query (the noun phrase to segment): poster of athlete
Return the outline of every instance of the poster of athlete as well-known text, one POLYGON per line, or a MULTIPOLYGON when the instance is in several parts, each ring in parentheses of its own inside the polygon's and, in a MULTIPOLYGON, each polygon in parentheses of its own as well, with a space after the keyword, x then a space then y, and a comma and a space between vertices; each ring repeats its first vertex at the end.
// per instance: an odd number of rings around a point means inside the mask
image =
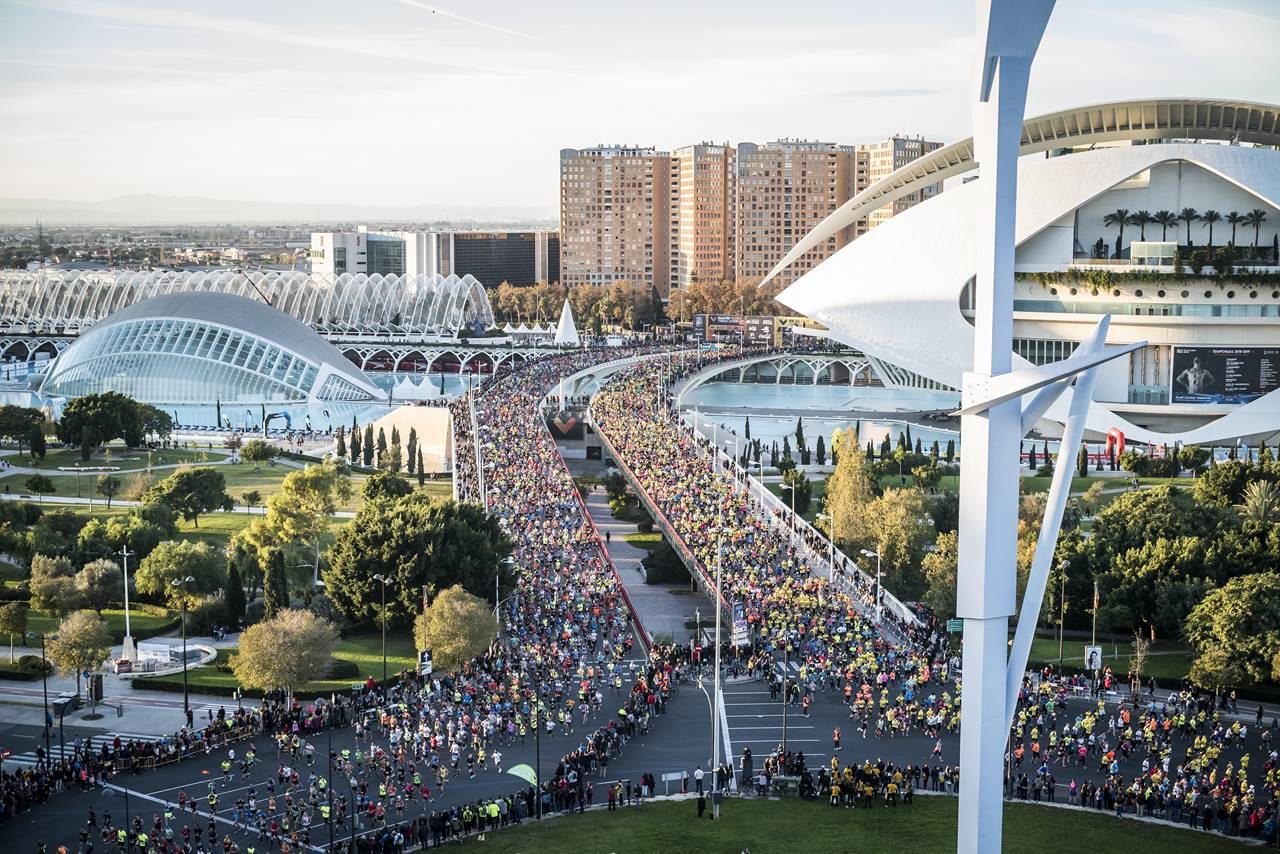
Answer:
POLYGON ((1218 347, 1174 347, 1171 375, 1171 402, 1189 404, 1240 404, 1247 403, 1277 388, 1280 380, 1280 348, 1218 347))

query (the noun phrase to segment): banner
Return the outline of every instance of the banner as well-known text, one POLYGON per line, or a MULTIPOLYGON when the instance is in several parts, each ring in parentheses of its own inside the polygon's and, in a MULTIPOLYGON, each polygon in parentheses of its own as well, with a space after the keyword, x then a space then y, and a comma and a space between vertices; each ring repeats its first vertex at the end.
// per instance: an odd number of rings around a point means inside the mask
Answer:
POLYGON ((1177 404, 1245 404, 1280 387, 1280 348, 1174 346, 1171 373, 1171 402, 1177 404))
POLYGON ((532 786, 537 786, 537 775, 534 769, 527 764, 519 764, 508 769, 507 773, 515 776, 527 782, 532 786))
POLYGON ((696 341, 702 343, 722 342, 732 344, 743 344, 749 346, 771 346, 774 342, 774 330, 776 318, 772 316, 747 316, 698 314, 693 317, 693 332, 696 341))

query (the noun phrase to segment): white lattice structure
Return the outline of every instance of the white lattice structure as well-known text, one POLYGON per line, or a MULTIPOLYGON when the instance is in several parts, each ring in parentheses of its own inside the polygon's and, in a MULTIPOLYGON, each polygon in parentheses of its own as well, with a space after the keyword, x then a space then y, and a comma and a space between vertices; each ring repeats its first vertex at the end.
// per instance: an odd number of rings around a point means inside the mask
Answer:
POLYGON ((292 271, 146 271, 134 270, 78 271, 47 270, 43 271, 0 271, 0 333, 76 335, 108 316, 138 302, 172 293, 210 292, 231 294, 266 303, 327 336, 402 335, 453 339, 473 328, 486 329, 493 324, 493 312, 483 285, 471 276, 417 276, 346 274, 335 276, 292 271))

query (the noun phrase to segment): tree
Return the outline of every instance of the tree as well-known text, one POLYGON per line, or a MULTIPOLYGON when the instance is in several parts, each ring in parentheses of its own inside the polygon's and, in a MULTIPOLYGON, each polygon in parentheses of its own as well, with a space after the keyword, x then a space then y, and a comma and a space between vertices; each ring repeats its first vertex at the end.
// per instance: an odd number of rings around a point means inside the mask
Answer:
POLYGON ((1243 219, 1242 224, 1246 226, 1254 229, 1253 249, 1257 250, 1258 246, 1261 225, 1266 221, 1266 211, 1262 209, 1252 209, 1243 219))
POLYGON ((1081 445, 1078 452, 1077 459, 1077 473, 1079 477, 1084 478, 1088 477, 1089 473, 1088 458, 1088 453, 1085 446, 1081 445))
POLYGON ((1196 479, 1193 488, 1195 498, 1203 504, 1219 507, 1226 507, 1240 504, 1243 500, 1245 490, 1250 483, 1259 478, 1259 474, 1256 468, 1243 460, 1227 460, 1211 467, 1196 479))
POLYGON ((1180 468, 1191 471, 1197 477, 1203 472, 1210 455, 1208 450, 1195 445, 1184 445, 1177 451, 1177 461, 1180 468))
POLYGON ((916 487, 925 493, 932 493, 936 491, 942 476, 940 468, 935 464, 922 464, 911 469, 911 473, 914 479, 916 487))
POLYGON ((157 546, 139 565, 133 576, 135 588, 142 594, 163 598, 173 606, 179 606, 185 598, 190 607, 201 598, 218 590, 225 576, 224 562, 216 550, 206 542, 166 541, 157 546), (172 583, 188 577, 194 580, 176 588, 172 583))
POLYGON ((248 628, 241 634, 238 652, 230 658, 230 666, 238 682, 247 687, 266 691, 282 689, 290 693, 325 675, 329 668, 333 653, 338 643, 338 631, 332 623, 306 610, 286 609, 248 628))
POLYGON ((925 518, 926 510, 923 494, 913 489, 887 489, 882 496, 873 500, 866 508, 867 524, 867 537, 873 549, 880 554, 885 586, 893 590, 902 599, 916 598, 924 589, 923 576, 920 566, 926 545, 935 538, 933 528, 925 518))
POLYGON ((935 548, 924 555, 922 565, 925 581, 925 590, 923 601, 941 617, 946 617, 955 613, 957 590, 958 534, 954 531, 937 534, 935 548))
POLYGON ((353 465, 358 464, 362 455, 361 434, 358 428, 356 427, 353 418, 353 424, 350 436, 350 459, 353 465))
POLYGON ((339 425, 335 439, 335 454, 339 457, 347 457, 347 452, 345 437, 345 428, 339 425))
POLYGON ((408 436, 406 448, 406 454, 405 458, 407 470, 410 475, 415 474, 418 451, 418 440, 415 428, 411 426, 408 436))
POLYGON ((1273 482, 1258 480, 1248 484, 1244 491, 1241 502, 1237 508, 1245 524, 1254 524, 1260 526, 1268 526, 1280 521, 1280 491, 1273 482))
POLYGON ((35 554, 31 560, 29 587, 31 607, 47 612, 56 617, 61 618, 80 607, 79 596, 74 580, 75 570, 70 560, 64 557, 55 557, 43 554, 35 554))
POLYGON ((1168 210, 1160 210, 1155 213, 1152 218, 1154 222, 1162 227, 1161 241, 1166 241, 1168 228, 1176 224, 1179 218, 1177 214, 1168 210))
POLYGON ((237 559, 232 558, 227 561, 227 577, 223 590, 224 603, 233 625, 238 625, 244 616, 247 606, 243 583, 238 567, 237 559))
POLYGON ((362 488, 362 495, 366 501, 385 499, 396 499, 411 493, 413 490, 411 485, 399 475, 387 470, 379 470, 370 476, 365 482, 362 488))
POLYGON ((826 450, 823 436, 820 433, 817 439, 815 452, 818 466, 822 466, 826 464, 826 450))
POLYGON ((198 515, 232 505, 232 501, 225 491, 225 479, 222 473, 210 466, 182 468, 150 487, 144 495, 143 504, 163 503, 198 528, 198 515))
POLYGON ((1195 208, 1185 207, 1177 214, 1176 219, 1185 223, 1186 229, 1186 242, 1189 247, 1191 245, 1190 230, 1190 225, 1199 219, 1198 213, 1195 208))
POLYGON ((1245 221, 1245 216, 1239 212, 1234 210, 1229 212, 1225 215, 1225 221, 1232 226, 1230 243, 1232 246, 1236 245, 1237 239, 1237 227, 1245 221))
POLYGON ((86 564, 74 578, 75 586, 83 607, 93 610, 99 617, 108 605, 122 598, 123 575, 119 566, 109 559, 98 559, 86 564))
POLYGON ((107 501, 107 508, 110 508, 112 499, 121 490, 121 482, 119 478, 108 474, 98 475, 96 482, 96 491, 101 495, 105 497, 107 501))
POLYGON ((811 501, 811 483, 805 474, 799 468, 790 468, 783 476, 783 483, 790 486, 795 495, 787 497, 794 503, 795 512, 801 516, 808 511, 811 501))
POLYGON ((261 439, 252 439, 245 443, 240 451, 240 458, 254 463, 254 471, 260 471, 260 464, 275 458, 279 453, 279 449, 274 445, 261 439))
POLYGON ((144 428, 142 405, 128 397, 112 391, 71 398, 63 409, 61 420, 57 424, 56 432, 60 440, 67 443, 84 441, 86 434, 93 437, 92 444, 105 443, 122 437, 131 448, 140 443, 144 428))
POLYGON ((419 488, 420 487, 424 486, 426 475, 421 447, 420 446, 417 451, 417 475, 419 488))
POLYGON ((82 461, 86 462, 90 460, 94 447, 96 447, 99 441, 98 435, 94 428, 88 425, 84 425, 81 430, 80 441, 80 456, 82 461))
POLYGON ((1152 217, 1149 211, 1145 210, 1140 210, 1129 216, 1128 224, 1140 228, 1140 240, 1145 242, 1145 226, 1153 221, 1152 217))
POLYGON ((345 464, 335 459, 329 459, 325 463, 292 472, 284 478, 278 491, 268 498, 265 522, 280 543, 305 543, 311 546, 312 556, 317 577, 321 558, 320 539, 327 531, 330 521, 339 501, 346 501, 350 494, 350 476, 345 464))
POLYGON ((262 558, 264 604, 267 617, 273 617, 289 608, 290 602, 284 549, 278 548, 270 548, 263 551, 262 558))
POLYGON ((1208 240, 1206 245, 1208 249, 1213 249, 1213 228, 1214 224, 1222 220, 1222 215, 1218 211, 1210 209, 1203 212, 1199 217, 1200 221, 1208 227, 1208 240))
POLYGON ((43 495, 55 492, 56 488, 52 479, 44 475, 33 475, 28 477, 24 483, 25 489, 29 492, 36 493, 40 498, 41 504, 43 500, 43 495))
POLYGON ((47 657, 64 674, 74 672, 77 677, 77 693, 79 693, 81 671, 95 671, 111 653, 112 639, 106 623, 91 611, 81 610, 71 614, 61 621, 56 637, 47 642, 47 657))
MULTIPOLYGON (((24 442, 28 442, 34 438, 34 431, 39 430, 44 421, 44 414, 37 408, 3 404, 0 408, 0 438, 12 441, 17 445, 18 453, 22 453, 24 442)), ((35 456, 35 449, 32 445, 32 455, 35 456)), ((41 441, 43 444, 43 433, 41 432, 41 441)))
POLYGON ((262 504, 262 497, 261 492, 255 489, 244 492, 241 497, 243 505, 252 513, 253 508, 262 504))
POLYGON ((47 448, 45 435, 42 423, 38 424, 31 428, 29 439, 30 454, 33 459, 42 461, 46 457, 47 448))
POLYGON ((379 467, 391 473, 398 473, 403 465, 403 454, 402 449, 397 437, 394 437, 385 453, 379 455, 379 467))
POLYGON ((484 600, 470 594, 459 585, 453 585, 441 591, 426 610, 415 618, 414 636, 418 649, 432 649, 435 667, 450 670, 460 667, 463 663, 489 646, 496 636, 496 625, 492 611, 484 600))
POLYGON ((955 457, 955 439, 949 439, 946 448, 946 462, 949 464, 953 464, 955 457))
MULTIPOLYGON (((863 455, 858 453, 840 453, 834 471, 828 480, 824 497, 825 511, 830 520, 829 525, 837 544, 855 542, 864 538, 867 523, 866 508, 874 497, 875 487, 868 463, 863 455)), ((851 431, 836 431, 841 437, 840 445, 855 448, 860 444, 857 434, 851 431)))
POLYGON ((1187 617, 1185 634, 1196 656, 1189 674, 1190 678, 1203 688, 1256 685, 1280 680, 1280 672, 1275 668, 1277 651, 1280 647, 1280 572, 1262 572, 1237 577, 1218 589, 1211 590, 1187 617))
POLYGON ((388 448, 387 440, 384 428, 379 427, 378 431, 376 444, 377 460, 380 465, 384 464, 388 448))
POLYGON ((1103 222, 1105 226, 1118 226, 1118 234, 1116 242, 1115 258, 1121 258, 1124 230, 1129 221, 1130 210, 1121 208, 1103 216, 1103 222))
MULTIPOLYGON (((441 589, 458 583, 475 595, 488 595, 494 588, 494 578, 512 545, 495 518, 476 504, 434 500, 420 491, 395 500, 368 502, 362 506, 353 520, 339 530, 328 553, 329 566, 324 573, 325 589, 339 612, 354 624, 371 625, 380 613, 381 589, 373 575, 384 574, 392 579, 387 587, 389 626, 405 626, 419 609, 422 587, 441 589)), ((513 580, 508 569, 502 568, 508 587, 513 580)))
POLYGON ((28 609, 25 602, 12 601, 0 605, 0 632, 8 635, 10 643, 10 662, 15 661, 14 646, 14 638, 24 636, 28 626, 28 609))
POLYGON ((375 447, 372 423, 365 426, 364 434, 362 455, 363 465, 367 468, 373 465, 375 447))

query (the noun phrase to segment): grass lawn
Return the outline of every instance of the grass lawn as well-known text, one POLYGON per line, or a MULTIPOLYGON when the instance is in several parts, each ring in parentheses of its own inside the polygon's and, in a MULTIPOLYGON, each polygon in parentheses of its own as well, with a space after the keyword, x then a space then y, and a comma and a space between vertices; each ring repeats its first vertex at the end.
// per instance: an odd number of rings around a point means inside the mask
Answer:
POLYGON ((624 541, 633 546, 648 551, 656 549, 662 540, 662 535, 656 531, 649 533, 642 533, 638 532, 627 534, 623 537, 624 541))
MULTIPOLYGON (((173 622, 177 617, 177 612, 160 613, 159 609, 153 610, 149 605, 145 611, 136 606, 130 607, 130 627, 134 634, 148 633, 173 622)), ((28 620, 28 631, 35 632, 54 633, 58 628, 59 620, 46 612, 30 608, 27 612, 28 620)), ((124 609, 107 609, 101 614, 116 641, 124 637, 124 609)))
MULTIPOLYGON (((530 820, 516 828, 485 834, 483 842, 476 838, 463 842, 460 851, 515 852, 522 854, 597 854, 678 851, 736 854, 746 848, 756 854, 790 851, 924 851, 933 854, 956 851, 956 797, 922 796, 909 808, 856 810, 832 809, 824 804, 790 799, 771 801, 730 799, 724 804, 720 823, 697 819, 695 801, 651 803, 641 807, 556 818, 537 826, 530 820)), ((1124 851, 1129 854, 1210 854, 1243 851, 1240 843, 1218 835, 1132 821, 1116 821, 1110 814, 1013 804, 1005 806, 1004 852, 1059 850, 1083 853, 1124 851), (1045 847, 1050 840, 1062 841, 1057 845, 1045 847)))
MULTIPOLYGON (((1041 492, 1048 492, 1051 486, 1052 478, 1032 475, 1021 477, 1021 493, 1026 494, 1041 492)), ((1113 478, 1101 478, 1091 477, 1083 478, 1073 475, 1070 490, 1071 494, 1079 494, 1088 489, 1094 482, 1102 481, 1104 489, 1109 486, 1119 486, 1122 482, 1118 482, 1113 478)))
MULTIPOLYGON (((799 515, 812 524, 815 520, 818 513, 823 512, 823 503, 826 487, 826 479, 816 480, 810 478, 811 496, 809 509, 799 515)), ((767 483, 767 489, 775 494, 785 505, 790 506, 790 492, 782 490, 780 483, 767 483)))
MULTIPOLYGON (((1184 645, 1172 642, 1157 643, 1151 646, 1144 668, 1144 677, 1153 677, 1167 686, 1182 679, 1187 673, 1194 659, 1193 654, 1184 645)), ((1126 641, 1099 641, 1103 651, 1103 666, 1110 666, 1122 680, 1129 670, 1132 653, 1132 644, 1126 641)), ((1033 641, 1029 661, 1032 666, 1047 663, 1056 665, 1058 661, 1058 641, 1054 638, 1037 636, 1033 641)), ((1064 641, 1063 648, 1064 665, 1078 669, 1083 669, 1086 642, 1076 639, 1064 641)))
POLYGON ((56 470, 61 467, 85 466, 90 467, 108 466, 118 468, 122 471, 131 471, 146 468, 150 456, 150 464, 154 466, 196 462, 221 459, 227 452, 222 449, 157 449, 148 454, 146 449, 128 449, 122 445, 111 447, 106 453, 100 449, 91 455, 89 461, 82 462, 79 448, 50 450, 42 461, 34 461, 27 455, 6 457, 12 464, 44 470, 56 470))

